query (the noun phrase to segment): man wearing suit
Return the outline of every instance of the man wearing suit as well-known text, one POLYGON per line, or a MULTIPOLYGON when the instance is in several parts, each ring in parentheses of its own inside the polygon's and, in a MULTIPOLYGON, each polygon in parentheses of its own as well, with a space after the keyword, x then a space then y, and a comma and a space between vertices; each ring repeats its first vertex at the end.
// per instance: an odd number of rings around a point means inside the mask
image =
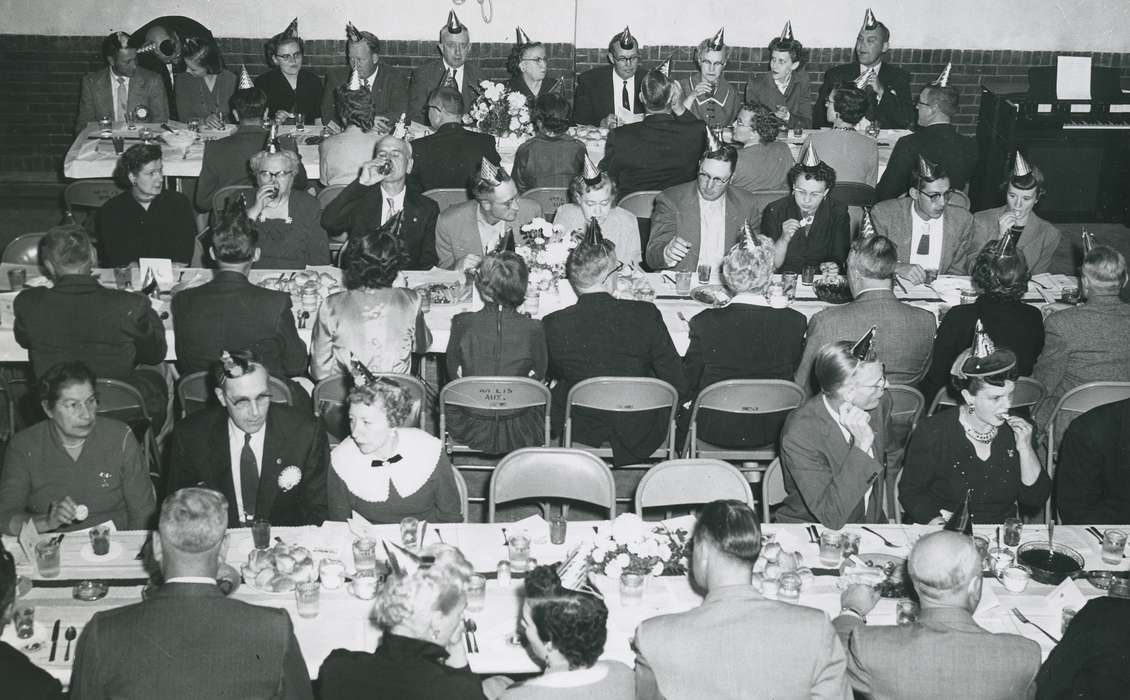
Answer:
POLYGON ((700 161, 697 180, 666 189, 655 199, 652 216, 652 227, 645 258, 651 269, 674 269, 680 271, 694 271, 701 265, 710 265, 712 278, 717 280, 722 258, 738 240, 744 225, 757 232, 760 222, 760 212, 751 193, 729 185, 737 160, 737 150, 727 144, 706 153, 700 161))
POLYGON ((486 77, 478 64, 467 60, 470 53, 469 31, 451 11, 446 25, 440 30, 438 48, 441 58, 428 61, 415 69, 410 82, 408 101, 408 119, 437 128, 434 115, 430 109, 426 111, 431 93, 440 87, 451 87, 460 94, 463 105, 470 106, 481 91, 480 84, 486 77))
POLYGON ((914 284, 923 284, 926 280, 926 270, 934 270, 941 274, 964 275, 972 236, 972 216, 966 209, 949 203, 953 191, 945 168, 919 159, 908 197, 881 201, 872 208, 871 216, 876 233, 889 239, 896 247, 899 257, 895 268, 896 274, 914 284))
POLYGON ((438 188, 462 189, 467 187, 468 181, 477 171, 484 158, 497 166, 500 162, 500 157, 496 149, 494 137, 488 134, 470 131, 463 127, 462 120, 465 103, 456 90, 446 87, 440 87, 427 98, 427 109, 436 132, 413 141, 414 165, 410 183, 418 193, 438 188))
POLYGON ((1130 627, 1130 600, 1111 596, 1102 596, 1088 600, 1071 621, 1061 640, 1052 650, 1036 677, 1036 700, 1061 700, 1065 698, 1112 699, 1124 697, 1130 684, 1130 627))
POLYGON ((1071 421, 1058 448, 1059 456, 1056 471, 1056 501, 1063 524, 1118 523, 1130 523, 1130 398, 1096 407, 1071 421))
POLYGON ((951 121, 958 112, 959 93, 955 87, 931 85, 923 89, 916 103, 917 122, 922 128, 899 139, 892 150, 887 166, 876 187, 878 201, 901 196, 912 185, 914 169, 920 155, 925 157, 931 162, 940 164, 949 175, 951 188, 964 190, 977 164, 978 148, 975 139, 959 134, 951 121))
POLYGON ((714 501, 701 508, 693 535, 692 576, 707 595, 700 606, 685 612, 652 617, 639 624, 634 639, 637 698, 676 700, 707 698, 718 700, 746 698, 801 698, 846 700, 852 697, 845 676, 845 652, 830 622, 820 610, 764 598, 750 583, 752 570, 761 550, 761 534, 756 513, 739 501, 714 501))
MULTIPOLYGON (((1107 246, 1095 246, 1084 258, 1081 279, 1085 304, 1051 313, 1045 320, 1045 344, 1032 375, 1047 388, 1047 396, 1034 407, 1032 415, 1036 426, 1046 427, 1059 400, 1068 391, 1085 383, 1099 381, 1125 381, 1130 375, 1130 306, 1118 297, 1127 281, 1126 261, 1120 253, 1107 246)), ((1069 421, 1058 420, 1058 440, 1069 421)))
MULTIPOLYGON (((268 131, 264 124, 267 102, 265 94, 257 88, 235 90, 230 102, 232 113, 238 124, 236 131, 224 138, 206 142, 194 199, 197 211, 211 212, 213 195, 224 187, 236 185, 255 186, 256 181, 251 175, 249 168, 250 158, 265 148, 268 131)), ((304 167, 298 167, 293 186, 294 190, 305 189, 307 182, 307 176, 304 167)), ((297 145, 293 138, 288 136, 279 138, 281 146, 298 154, 297 145)))
POLYGON ((910 87, 910 74, 905 70, 883 60, 889 47, 890 31, 883 23, 876 21, 868 8, 864 26, 860 29, 855 45, 856 61, 831 68, 826 72, 813 109, 813 128, 832 126, 827 119, 826 102, 833 89, 845 82, 865 81, 864 89, 874 94, 875 107, 867 117, 884 129, 906 129, 913 123, 914 111, 912 104, 913 98, 910 87))
POLYGON ((83 629, 76 648, 70 694, 74 699, 210 697, 270 698, 281 700, 307 700, 313 698, 309 675, 286 610, 256 605, 226 597, 215 583, 224 548, 228 504, 220 493, 205 488, 185 488, 169 496, 162 505, 158 531, 152 542, 165 583, 141 602, 98 612, 83 629))
POLYGON ((375 148, 375 158, 363 164, 357 180, 349 184, 323 211, 321 221, 323 228, 333 232, 348 231, 352 238, 377 230, 398 212, 404 212, 398 234, 408 258, 405 268, 415 270, 428 270, 436 265, 435 228, 440 209, 434 200, 406 187, 406 179, 414 166, 413 148, 406 140, 386 135, 378 141, 375 148), (381 172, 383 162, 391 168, 387 174, 381 172))
MULTIPOLYGON (((685 398, 685 383, 680 360, 659 311, 650 303, 613 298, 620 267, 613 244, 598 234, 584 240, 572 251, 566 264, 568 279, 578 298, 577 304, 547 315, 543 321, 549 355, 548 376, 557 381, 552 390, 553 434, 559 434, 564 421, 565 403, 569 390, 581 380, 603 376, 656 377, 672 385, 685 398)), ((577 407, 573 412, 573 439, 583 444, 598 446, 610 441, 616 465, 638 463, 645 460, 667 440, 669 415, 666 411, 610 414, 577 407)))
POLYGON ((681 101, 682 93, 677 83, 659 69, 653 69, 643 74, 639 97, 645 112, 645 118, 637 123, 620 126, 609 133, 600 167, 615 180, 621 197, 636 191, 661 190, 694 180, 696 176, 696 167, 706 145, 705 124, 684 108, 681 101))
POLYGON ((574 94, 573 119, 578 124, 613 127, 620 123, 636 121, 644 109, 638 94, 646 71, 638 67, 640 59, 638 42, 625 27, 624 32, 617 34, 610 40, 607 55, 608 65, 592 69, 577 76, 574 94))
POLYGON ((169 101, 165 94, 159 76, 137 65, 137 50, 129 46, 129 35, 116 31, 102 40, 101 55, 107 64, 106 68, 86 74, 82 77, 79 105, 74 131, 79 132, 90 122, 99 120, 102 116, 109 116, 116 122, 125 122, 127 114, 133 113, 139 122, 156 123, 165 122, 169 117, 169 101))
POLYGON ((351 70, 355 70, 372 93, 374 113, 374 127, 384 131, 391 131, 393 125, 407 109, 407 81, 405 76, 389 65, 380 65, 380 39, 370 32, 353 30, 356 34, 351 38, 347 37, 347 56, 350 69, 332 69, 326 72, 321 112, 324 123, 344 128, 344 120, 337 110, 336 95, 338 90, 349 82, 351 70))
POLYGON ((496 167, 484 160, 481 165, 483 171, 472 187, 473 200, 449 207, 439 215, 435 228, 435 246, 439 267, 444 269, 465 270, 476 268, 486 252, 513 248, 515 242, 522 239, 521 227, 543 214, 539 202, 520 197, 514 181, 500 166, 496 167))
POLYGON ((178 119, 174 88, 176 77, 185 72, 186 68, 182 51, 186 41, 192 39, 202 42, 210 42, 214 40, 211 31, 193 19, 183 16, 163 16, 153 19, 131 34, 130 44, 134 48, 140 48, 146 45, 154 45, 158 50, 138 55, 138 63, 144 68, 160 76, 169 106, 169 111, 171 119, 178 119))
POLYGON ((973 616, 982 595, 982 557, 972 539, 956 532, 940 531, 923 536, 914 546, 908 559, 908 571, 922 607, 917 620, 907 625, 873 627, 866 624, 866 617, 878 600, 878 593, 868 585, 852 584, 841 595, 843 609, 835 621, 837 631, 847 648, 847 677, 858 696, 883 700, 906 698, 926 700, 957 698, 1031 698, 1041 659, 1040 645, 1017 634, 992 633, 979 626, 973 616))
POLYGON ((928 367, 936 325, 932 312, 900 302, 891 289, 897 255, 894 244, 882 235, 853 241, 847 262, 847 279, 855 300, 842 306, 830 306, 815 314, 809 322, 805 348, 794 380, 811 395, 815 389, 811 375, 813 362, 819 350, 826 344, 844 339, 861 337, 873 326, 877 327, 875 346, 877 358, 883 363, 886 379, 892 383, 912 384, 922 377, 928 367))
POLYGON ((169 492, 190 485, 201 485, 218 490, 228 498, 228 527, 248 526, 253 519, 265 519, 278 526, 321 525, 327 513, 327 468, 329 457, 326 434, 320 423, 309 412, 271 403, 267 370, 246 351, 225 352, 214 371, 215 393, 222 406, 200 410, 176 424, 172 433, 167 483, 169 492))

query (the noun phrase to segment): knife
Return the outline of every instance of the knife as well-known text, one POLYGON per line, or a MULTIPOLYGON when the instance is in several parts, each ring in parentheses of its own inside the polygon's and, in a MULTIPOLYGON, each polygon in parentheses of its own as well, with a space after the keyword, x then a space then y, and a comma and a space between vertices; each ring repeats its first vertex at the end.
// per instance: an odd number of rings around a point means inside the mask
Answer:
POLYGON ((57 649, 57 643, 60 633, 61 619, 57 619, 52 629, 51 642, 51 649, 49 657, 49 662, 54 662, 56 657, 57 649))

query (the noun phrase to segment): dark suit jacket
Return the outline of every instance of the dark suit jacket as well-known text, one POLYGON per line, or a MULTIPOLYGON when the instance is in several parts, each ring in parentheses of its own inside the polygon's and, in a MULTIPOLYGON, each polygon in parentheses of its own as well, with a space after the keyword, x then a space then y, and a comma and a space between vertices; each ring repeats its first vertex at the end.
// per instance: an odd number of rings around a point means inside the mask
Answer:
MULTIPOLYGON (((296 89, 292 88, 279 69, 274 68, 255 77, 254 85, 266 94, 271 118, 279 110, 295 114, 303 114, 307 124, 313 124, 321 115, 322 81, 318 74, 306 68, 299 70, 296 89)), ((293 123, 292 119, 287 123, 293 123)))
POLYGON ((306 374, 307 348, 297 333, 289 294, 253 285, 242 273, 218 269, 209 283, 179 292, 172 300, 172 314, 176 339, 177 365, 181 375, 208 370, 224 348, 243 348, 253 350, 259 360, 271 374, 284 377, 306 374))
POLYGON ((876 187, 878 200, 892 199, 906 194, 913 182, 913 172, 920 155, 935 163, 942 165, 949 176, 951 188, 964 190, 975 169, 978 158, 978 147, 975 139, 959 134, 953 124, 934 124, 920 129, 899 139, 892 150, 885 170, 876 187))
MULTIPOLYGON (((195 37, 208 40, 214 39, 211 31, 195 20, 185 16, 161 16, 151 20, 131 34, 130 45, 139 48, 144 45, 149 28, 160 26, 177 35, 183 44, 188 37, 195 37)), ((164 86, 170 109, 170 119, 185 119, 180 115, 174 94, 174 83, 165 64, 154 55, 149 53, 138 55, 138 65, 159 75, 164 86)), ((174 62, 173 66, 177 81, 185 71, 183 55, 174 62)), ((221 106, 226 114, 228 105, 225 101, 221 106)))
POLYGON ((877 408, 869 412, 874 437, 871 456, 844 439, 841 429, 826 408, 822 394, 818 394, 793 411, 787 419, 782 433, 780 454, 787 496, 776 513, 777 522, 800 522, 819 523, 831 529, 839 529, 848 523, 881 523, 887 521, 882 513, 886 447, 891 403, 889 394, 884 394, 877 408), (866 511, 863 498, 868 489, 873 487, 866 511))
POLYGON ((145 295, 101 287, 95 278, 81 275, 65 275, 57 280, 53 288, 40 287, 24 289, 14 300, 15 338, 28 352, 34 374, 38 376, 60 361, 82 360, 98 376, 125 380, 137 364, 158 364, 165 359, 167 348, 163 324, 145 295))
MULTIPOLYGON (((411 77, 408 98, 408 119, 423 124, 429 124, 428 115, 424 112, 429 94, 441 85, 445 77, 446 67, 441 58, 436 58, 417 67, 411 77)), ((463 67, 463 82, 461 92, 464 104, 464 113, 469 112, 472 104, 481 91, 480 84, 486 77, 479 65, 468 60, 463 67)))
POLYGON ((501 162, 495 146, 494 137, 488 134, 470 131, 457 124, 444 124, 434 134, 412 141, 413 167, 409 177, 409 185, 421 193, 438 188, 467 188, 470 179, 478 173, 483 157, 496 165, 501 162))
POLYGON ((705 124, 688 111, 679 116, 667 113, 648 115, 639 123, 620 126, 609 133, 600 165, 618 184, 620 197, 637 191, 660 190, 695 179, 699 160, 706 146, 705 124))
POLYGON ((1060 515, 1064 524, 1117 523, 1130 523, 1130 400, 1123 400, 1091 409, 1070 423, 1059 446, 1059 457, 1055 477, 1056 495, 1060 515))
POLYGON ((88 700, 111 698, 263 698, 304 700, 313 698, 308 671, 286 610, 256 605, 224 597, 217 586, 193 583, 166 584, 144 601, 95 613, 77 641, 70 698, 88 700))
MULTIPOLYGON (((367 187, 354 180, 324 210, 321 217, 321 224, 326 230, 334 233, 347 231, 351 237, 360 236, 379 228, 384 204, 384 197, 379 185, 367 187)), ((429 270, 436 265, 435 228, 439 210, 435 201, 409 188, 405 191, 403 215, 399 237, 408 256, 407 269, 429 270)))
MULTIPOLYGON (((914 124, 916 118, 914 106, 915 95, 911 94, 910 75, 907 71, 884 60, 879 69, 878 80, 885 90, 882 99, 869 111, 868 118, 872 121, 878 121, 881 128, 888 129, 905 129, 914 124)), ((851 63, 836 66, 826 71, 813 108, 813 126, 817 128, 829 126, 826 116, 826 105, 828 97, 834 88, 847 81, 854 82, 860 75, 860 65, 857 60, 851 63)), ((865 89, 874 99, 874 93, 869 87, 865 89)))
POLYGON ((1106 596, 1089 599, 1072 620, 1061 640, 1053 649, 1036 676, 1036 700, 1065 700, 1069 698, 1108 699, 1125 697, 1130 679, 1130 600, 1106 596))
MULTIPOLYGON (((194 203, 198 211, 205 212, 211 211, 213 194, 224 187, 235 185, 256 185, 251 175, 249 163, 251 157, 265 148, 268 130, 260 126, 240 125, 235 132, 225 138, 206 142, 201 164, 201 169, 194 198, 194 203)), ((293 183, 293 190, 306 189, 307 175, 299 157, 300 164, 293 183)), ((281 137, 279 141, 283 148, 299 153, 293 137, 281 137)))
MULTIPOLYGON (((943 241, 939 269, 940 274, 964 275, 968 256, 975 254, 970 245, 972 237, 972 217, 966 209, 947 203, 943 215, 943 241)), ((896 245, 900 264, 908 262, 911 256, 911 244, 913 240, 912 201, 908 196, 879 202, 871 210, 872 220, 877 233, 890 239, 896 245)))
POLYGON ((1031 698, 1041 657, 1040 648, 1036 643, 1017 634, 991 633, 978 625, 969 612, 955 608, 925 608, 917 621, 907 626, 866 626, 856 617, 841 614, 834 623, 847 650, 847 673, 850 684, 859 696, 881 700, 912 698, 926 700, 947 700, 951 698, 1031 698))
MULTIPOLYGON (((650 237, 647 244, 645 258, 649 266, 656 271, 668 267, 664 255, 664 249, 672 239, 678 236, 689 242, 691 247, 686 256, 670 269, 682 271, 695 271, 698 264, 701 241, 701 222, 697 182, 693 181, 668 188, 656 197, 653 207, 650 237)), ((752 230, 757 230, 761 214, 757 207, 755 196, 746 191, 732 186, 727 188, 725 195, 725 238, 722 249, 725 254, 738 241, 743 223, 748 223, 752 230)))
MULTIPOLYGON (((257 499, 257 516, 279 526, 321 525, 327 512, 327 468, 329 457, 326 434, 320 422, 304 412, 283 405, 271 405, 265 427, 266 432, 257 499), (285 492, 280 490, 277 480, 281 472, 288 466, 296 466, 303 472, 299 485, 285 492)), ((221 406, 198 411, 177 423, 172 433, 167 479, 169 494, 182 487, 201 485, 220 491, 229 500, 229 527, 245 526, 238 514, 232 472, 239 465, 232 466, 229 447, 227 411, 221 406)))
MULTIPOLYGON (((790 241, 780 271, 800 273, 805 266, 816 265, 826 261, 835 261, 844 271, 851 238, 850 218, 847 207, 834 198, 826 196, 817 207, 812 223, 805 232, 798 231, 790 241)), ((781 237, 783 223, 789 219, 801 219, 802 215, 794 197, 790 194, 770 203, 765 209, 760 222, 760 233, 775 241, 781 237)))
POLYGON ((11 697, 26 700, 60 700, 64 697, 60 682, 30 660, 28 656, 4 642, 0 642, 0 678, 4 679, 5 694, 10 693, 11 697))
MULTIPOLYGON (((656 377, 670 383, 683 397, 685 385, 680 359, 658 309, 651 303, 616 299, 602 292, 581 295, 576 304, 547 315, 543 320, 549 356, 549 377, 558 381, 552 390, 553 406, 551 413, 555 434, 559 432, 564 421, 565 400, 570 389, 584 379, 603 376, 656 377)), ((666 438, 669 415, 658 417, 652 412, 609 414, 578 409, 574 411, 573 435, 574 441, 595 446, 611 441, 616 464, 627 464, 641 461, 663 444, 666 438)))
MULTIPOLYGON (((619 99, 613 97, 613 68, 610 64, 583 72, 577 76, 574 92, 573 119, 577 124, 599 125, 602 120, 615 112, 615 105, 619 103, 619 99)), ((634 114, 642 114, 643 108, 638 94, 647 71, 641 68, 635 72, 635 93, 630 96, 634 114)))
MULTIPOLYGON (((81 81, 79 107, 75 124, 75 132, 82 131, 89 122, 98 120, 103 116, 115 117, 110 67, 85 74, 81 81)), ((129 80, 127 99, 127 107, 131 112, 140 106, 145 106, 150 114, 142 121, 149 123, 160 123, 169 119, 169 99, 163 89, 160 76, 143 68, 139 68, 129 80)))
MULTIPOLYGON (((407 110, 408 92, 408 76, 395 67, 385 63, 380 63, 377 71, 377 75, 370 88, 373 97, 374 115, 388 117, 391 126, 407 110)), ((325 77, 325 85, 322 96, 321 109, 323 124, 333 120, 340 126, 344 127, 343 118, 339 115, 336 102, 336 92, 340 86, 348 84, 351 73, 351 68, 340 68, 327 71, 325 77)))
POLYGON ((319 668, 320 697, 324 700, 352 700, 356 698, 394 698, 401 700, 483 700, 482 683, 469 667, 453 668, 443 664, 448 654, 442 646, 422 640, 386 633, 373 653, 334 649, 319 668))

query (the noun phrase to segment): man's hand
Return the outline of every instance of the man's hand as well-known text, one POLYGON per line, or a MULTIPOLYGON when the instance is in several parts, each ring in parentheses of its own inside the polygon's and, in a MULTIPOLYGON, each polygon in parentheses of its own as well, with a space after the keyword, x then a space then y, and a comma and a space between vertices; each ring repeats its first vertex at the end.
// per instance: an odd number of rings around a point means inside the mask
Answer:
POLYGON ((482 256, 472 253, 459 260, 456 266, 456 270, 465 274, 468 271, 477 269, 482 261, 482 256))
POLYGON ((999 237, 1002 238, 1010 232, 1011 228, 1017 224, 1017 216, 1012 210, 1006 210, 998 219, 998 227, 999 237))
POLYGON ((295 118, 295 115, 291 113, 284 110, 277 110, 274 115, 274 120, 277 124, 282 125, 287 121, 295 118))
POLYGON ((855 583, 850 585, 841 593, 841 607, 845 609, 851 609, 865 616, 873 610, 880 598, 878 591, 870 585, 855 583))
POLYGON ((665 262, 668 267, 672 267, 678 264, 689 253, 691 246, 688 241, 676 235, 665 247, 663 253, 665 262))
POLYGON ((386 178, 389 174, 380 172, 381 166, 385 161, 377 159, 373 159, 365 162, 361 165, 359 175, 358 181, 362 186, 369 187, 378 184, 386 178))
POLYGON ((914 285, 919 285, 925 283, 926 279, 926 274, 923 268, 916 264, 900 263, 895 266, 896 274, 900 277, 909 281, 914 285))
POLYGON ((874 434, 869 422, 869 416, 867 412, 846 401, 839 406, 839 421, 855 439, 856 446, 866 453, 872 446, 874 434))

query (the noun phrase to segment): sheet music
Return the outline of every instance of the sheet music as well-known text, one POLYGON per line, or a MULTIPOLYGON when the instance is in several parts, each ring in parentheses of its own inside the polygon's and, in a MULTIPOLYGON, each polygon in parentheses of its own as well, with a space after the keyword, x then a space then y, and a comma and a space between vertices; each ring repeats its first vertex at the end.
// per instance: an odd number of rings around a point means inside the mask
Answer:
POLYGON ((1068 56, 1058 56, 1057 61, 1056 93, 1059 100, 1091 100, 1091 69, 1092 61, 1090 57, 1068 56))

